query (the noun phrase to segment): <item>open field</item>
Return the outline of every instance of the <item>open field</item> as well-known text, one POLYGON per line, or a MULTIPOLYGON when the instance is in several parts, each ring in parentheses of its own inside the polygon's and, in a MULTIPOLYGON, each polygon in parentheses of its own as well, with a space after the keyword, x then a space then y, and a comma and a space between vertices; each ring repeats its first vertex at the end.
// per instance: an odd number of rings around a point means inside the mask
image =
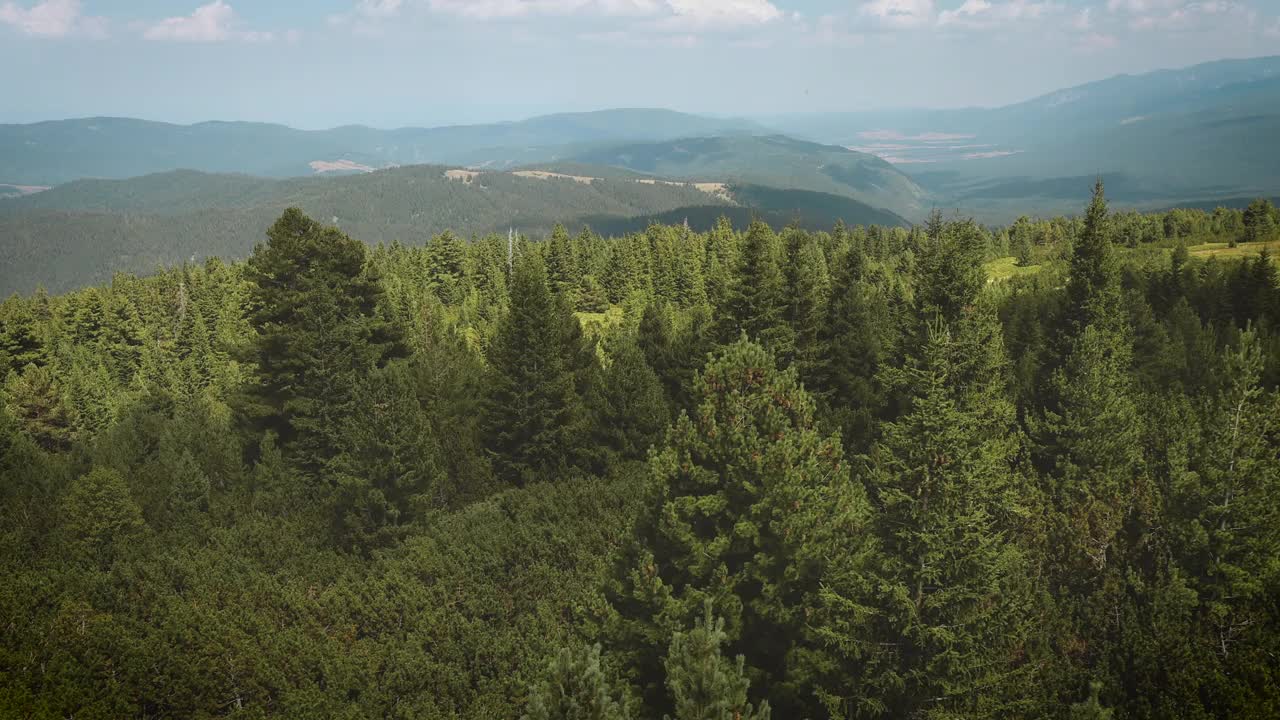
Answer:
POLYGON ((1242 243, 1233 248, 1227 243, 1206 243, 1189 247, 1189 252, 1193 257, 1208 258, 1231 259, 1245 257, 1254 257, 1260 254, 1265 247, 1270 251, 1274 259, 1280 261, 1280 238, 1266 241, 1247 243, 1242 243))
POLYGON ((988 276, 989 282, 1003 281, 1015 276, 1033 274, 1040 271, 1041 265, 1021 266, 1017 265, 1016 257, 1008 256, 987 262, 984 266, 988 276))

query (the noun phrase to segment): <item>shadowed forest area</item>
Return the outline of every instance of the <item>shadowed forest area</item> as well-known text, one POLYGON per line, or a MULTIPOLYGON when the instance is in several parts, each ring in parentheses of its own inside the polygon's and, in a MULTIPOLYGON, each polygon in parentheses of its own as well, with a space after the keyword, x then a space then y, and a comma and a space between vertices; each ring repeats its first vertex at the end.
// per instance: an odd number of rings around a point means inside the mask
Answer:
POLYGON ((23 718, 509 718, 733 720, 749 718, 1277 718, 1280 710, 1280 214, 1261 199, 1241 210, 1109 213, 1100 182, 1083 214, 992 227, 936 212, 923 226, 804 228, 661 225, 616 238, 556 228, 548 237, 434 235, 423 246, 367 245, 290 208, 244 262, 205 261, 57 295, 39 291, 0 303, 0 717, 23 718))

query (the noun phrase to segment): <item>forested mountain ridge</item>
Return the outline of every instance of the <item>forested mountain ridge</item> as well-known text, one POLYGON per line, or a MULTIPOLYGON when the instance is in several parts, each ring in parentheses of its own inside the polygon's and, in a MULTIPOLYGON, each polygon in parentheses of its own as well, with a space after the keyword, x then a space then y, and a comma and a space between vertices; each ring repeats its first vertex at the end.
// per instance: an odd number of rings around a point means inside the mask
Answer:
POLYGON ((809 228, 828 227, 840 219, 850 224, 907 225, 901 217, 842 196, 750 186, 697 188, 678 181, 657 181, 649 175, 626 176, 603 168, 576 167, 575 171, 607 176, 585 182, 559 177, 532 177, 514 173, 466 171, 442 166, 408 166, 344 177, 273 179, 179 171, 123 180, 80 180, 25 197, 0 200, 0 292, 31 291, 39 282, 55 292, 109 279, 114 271, 145 273, 162 266, 205 257, 243 258, 250 252, 264 226, 285 207, 296 206, 370 243, 397 241, 417 246, 445 230, 465 228, 476 234, 519 232, 543 235, 561 220, 576 230, 585 224, 609 235, 642 230, 650 221, 685 222, 705 231, 726 213, 742 228, 757 215, 779 228, 793 222, 809 228))
POLYGON ((434 235, 423 246, 367 245, 292 208, 275 217, 246 261, 189 263, 64 294, 11 296, 0 309, 0 617, 0 717, 310 717, 752 720, 779 718, 1272 718, 1280 697, 1280 299, 1280 212, 1261 199, 1242 211, 1111 212, 1099 183, 1084 214, 992 228, 934 213, 921 227, 746 228, 656 225, 620 238, 554 229, 541 239, 434 235))
POLYGON ((1066 212, 1088 199, 1082 177, 1107 176, 1117 198, 1151 209, 1186 202, 1277 194, 1280 184, 1274 168, 1280 163, 1280 148, 1272 140, 1280 131, 1280 56, 1210 62, 1181 69, 1120 76, 1057 91, 1001 108, 928 109, 767 117, 764 121, 794 136, 841 144, 893 158, 930 192, 933 200, 941 207, 958 207, 992 222, 1007 222, 1028 211, 1048 214, 1066 212), (1015 203, 1006 202, 1005 189, 1010 186, 1027 187, 1015 203))
POLYGON ((907 218, 918 219, 924 215, 927 195, 911 178, 889 163, 870 154, 855 152, 844 147, 806 142, 778 135, 684 138, 671 141, 614 145, 579 153, 570 159, 587 164, 613 166, 660 176, 692 180, 710 179, 847 196, 874 207, 883 207, 907 218))
POLYGON ((90 118, 19 125, 0 125, 0 182, 52 185, 83 178, 123 178, 180 169, 280 177, 309 175, 317 171, 310 163, 346 161, 374 169, 400 164, 482 164, 503 167, 554 158, 564 154, 563 146, 638 140, 659 140, 698 135, 764 132, 765 128, 749 121, 710 118, 659 109, 617 109, 593 112, 546 115, 518 122, 383 130, 354 125, 319 131, 303 131, 280 125, 246 122, 205 122, 188 126, 125 118, 90 118))

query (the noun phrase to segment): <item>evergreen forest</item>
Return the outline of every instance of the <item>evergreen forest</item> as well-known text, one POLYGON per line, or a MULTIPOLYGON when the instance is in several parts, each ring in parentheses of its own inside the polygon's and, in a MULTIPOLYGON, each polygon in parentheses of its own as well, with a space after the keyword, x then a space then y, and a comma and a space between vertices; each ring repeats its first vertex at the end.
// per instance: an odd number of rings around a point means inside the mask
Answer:
POLYGON ((1238 210, 1109 211, 1101 181, 1075 216, 1021 219, 1000 228, 937 212, 915 227, 656 224, 606 237, 586 227, 470 237, 442 231, 421 244, 367 244, 294 208, 281 212, 245 261, 210 259, 64 292, 11 295, 0 311, 0 718, 526 718, 533 720, 1000 719, 1280 718, 1280 263, 1280 213, 1265 199, 1238 210))

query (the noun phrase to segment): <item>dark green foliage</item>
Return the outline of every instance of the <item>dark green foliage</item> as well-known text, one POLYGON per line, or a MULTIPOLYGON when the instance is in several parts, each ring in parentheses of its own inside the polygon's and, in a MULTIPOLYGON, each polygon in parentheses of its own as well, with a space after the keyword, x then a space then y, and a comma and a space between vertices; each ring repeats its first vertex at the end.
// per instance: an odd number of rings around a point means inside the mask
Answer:
POLYGON ((1244 232, 1243 239, 1247 242, 1254 242, 1268 239, 1275 230, 1276 226, 1276 212, 1270 201, 1264 198, 1258 198, 1249 204, 1243 213, 1242 221, 1244 232))
POLYGON ((20 427, 39 445, 47 450, 65 450, 74 436, 76 426, 74 409, 69 407, 52 370, 32 364, 25 367, 22 373, 10 373, 8 381, 5 385, 5 398, 8 413, 18 421, 20 427))
POLYGON ((455 304, 462 300, 465 290, 465 246, 451 232, 447 231, 432 238, 428 246, 429 260, 429 277, 433 290, 442 303, 455 304))
POLYGON ((1004 361, 998 326, 980 315, 971 315, 953 326, 933 325, 922 355, 901 370, 885 371, 910 399, 906 416, 884 427, 884 437, 872 456, 868 483, 877 512, 875 522, 883 553, 874 570, 873 601, 861 577, 838 577, 826 583, 829 613, 822 627, 836 648, 858 647, 858 637, 840 629, 858 627, 857 604, 873 603, 880 611, 863 632, 873 649, 853 654, 847 690, 828 697, 830 711, 841 716, 925 717, 1005 717, 1033 708, 1027 683, 1033 668, 1026 656, 1035 611, 1027 555, 1013 542, 1032 511, 1026 506, 1027 490, 1013 468, 1017 448, 1013 406, 1004 398, 1001 385, 1004 361))
POLYGON ((917 259, 916 304, 923 318, 938 317, 948 323, 954 323, 965 309, 973 303, 987 279, 981 265, 986 242, 980 228, 972 221, 956 222, 944 222, 936 210, 931 217, 917 259))
POLYGON ((104 468, 95 468, 72 483, 63 504, 64 527, 69 541, 77 554, 98 562, 107 562, 139 535, 145 526, 138 506, 130 496, 129 488, 117 472, 104 468))
POLYGON ((748 673, 771 687, 770 701, 776 705, 798 711, 809 699, 801 688, 789 685, 800 676, 805 619, 816 602, 825 557, 838 556, 855 565, 862 554, 867 505, 860 486, 851 483, 838 439, 823 436, 813 421, 813 402, 799 386, 794 370, 778 371, 771 356, 760 346, 742 339, 711 361, 696 382, 697 409, 692 416, 683 413, 669 433, 664 447, 650 459, 650 493, 632 545, 620 559, 609 595, 619 615, 610 632, 648 706, 663 707, 661 662, 668 637, 700 615, 708 598, 723 610, 731 649, 745 656, 748 673))
POLYGON ((249 389, 244 412, 255 420, 255 426, 275 432, 284 447, 309 471, 318 471, 333 454, 338 424, 354 409, 360 378, 404 352, 398 329, 380 317, 376 311, 382 291, 377 278, 365 271, 365 247, 333 228, 325 228, 295 209, 288 209, 268 232, 268 243, 258 246, 246 265, 246 276, 251 285, 249 322, 257 333, 248 357, 257 364, 257 383, 249 389))
POLYGON ((30 304, 17 296, 12 296, 0 304, 0 371, 7 375, 10 370, 20 371, 28 365, 44 365, 48 360, 48 351, 38 334, 38 319, 30 304))
POLYGON ((1111 720, 1114 712, 1100 703, 1099 696, 1102 684, 1096 682, 1090 684, 1090 693, 1088 699, 1082 702, 1076 703, 1071 706, 1069 716, 1070 720, 1111 720))
POLYGON ((518 486, 562 476, 578 463, 579 424, 583 416, 578 384, 583 354, 580 327, 565 302, 552 295, 544 263, 538 255, 530 254, 518 260, 512 277, 510 310, 500 323, 488 356, 491 369, 483 432, 496 472, 503 481, 518 486))
POLYGON ((846 252, 833 281, 825 319, 819 335, 821 364, 811 372, 808 382, 823 402, 834 425, 842 430, 846 446, 863 451, 869 449, 873 433, 873 421, 878 415, 884 402, 883 391, 877 376, 881 365, 890 351, 890 334, 894 329, 889 322, 888 307, 880 290, 871 283, 865 253, 856 245, 846 252))
MULTIPOLYGON (((1108 213, 1100 189, 1084 219, 1023 220, 1006 230, 935 216, 924 228, 734 229, 730 223, 655 225, 633 235, 494 236, 365 247, 290 211, 249 263, 195 262, 65 295, 9 298, 0 309, 0 618, 0 717, 533 717, 812 718, 1274 718, 1280 708, 1280 454, 1280 282, 1273 259, 1250 248, 1208 259, 1201 244, 1242 234, 1242 212, 1108 213), (1010 246, 1025 238, 1036 263, 1008 275, 1010 246), (553 285, 544 266, 554 256, 562 282, 553 285)), ((520 178, 536 188, 586 184, 520 178)), ((459 192, 498 193, 449 180, 459 192)))
POLYGON ((731 343, 741 334, 759 342, 780 358, 789 359, 794 351, 794 332, 785 320, 789 303, 785 278, 782 269, 785 256, 776 234, 763 222, 756 222, 751 226, 742 242, 739 266, 720 318, 719 336, 722 343, 731 343))
POLYGON ((624 460, 644 460, 651 447, 660 440, 671 419, 670 407, 659 377, 648 364, 642 351, 633 338, 625 336, 616 340, 609 348, 609 364, 600 370, 597 379, 592 382, 585 399, 590 415, 591 442, 587 444, 591 452, 602 456, 606 467, 624 460))

